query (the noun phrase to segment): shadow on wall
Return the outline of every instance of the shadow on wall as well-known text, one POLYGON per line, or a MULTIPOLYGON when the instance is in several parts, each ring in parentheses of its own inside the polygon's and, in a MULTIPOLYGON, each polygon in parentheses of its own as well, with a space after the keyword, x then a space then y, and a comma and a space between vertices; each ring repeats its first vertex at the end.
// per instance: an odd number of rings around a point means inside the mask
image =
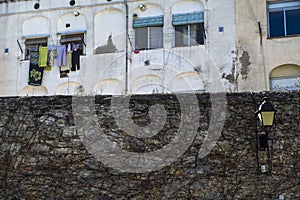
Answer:
POLYGON ((99 46, 94 50, 94 54, 98 54, 113 53, 117 52, 117 49, 115 44, 114 46, 112 39, 112 35, 109 35, 107 40, 107 44, 103 45, 104 46, 99 46))

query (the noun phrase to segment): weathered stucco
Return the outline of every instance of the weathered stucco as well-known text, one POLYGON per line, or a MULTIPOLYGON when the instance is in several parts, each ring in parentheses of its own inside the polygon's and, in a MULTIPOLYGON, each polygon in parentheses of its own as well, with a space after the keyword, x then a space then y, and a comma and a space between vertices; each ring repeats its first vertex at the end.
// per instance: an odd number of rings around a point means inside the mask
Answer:
MULTIPOLYGON (((295 36, 275 38, 268 38, 268 25, 267 0, 249 0, 239 1, 235 1, 236 9, 236 30, 237 50, 238 54, 237 57, 244 58, 245 52, 247 52, 250 59, 250 64, 248 59, 239 59, 237 63, 238 72, 240 76, 238 76, 238 91, 261 91, 270 89, 270 73, 276 68, 283 65, 295 65, 300 67, 300 57, 298 52, 300 52, 300 37, 295 36)), ((281 2, 276 0, 274 2, 281 2)))
POLYGON ((53 0, 49 1, 41 1, 39 10, 33 8, 35 1, 25 1, 5 3, 0 4, 0 22, 1 26, 0 33, 0 69, 4 75, 0 81, 0 95, 45 95, 62 94, 62 86, 65 94, 78 94, 78 86, 82 85, 85 94, 125 94, 125 88, 126 76, 128 80, 128 93, 165 93, 171 91, 181 92, 194 90, 203 91, 208 91, 213 87, 207 87, 219 80, 223 81, 225 91, 236 90, 233 81, 222 78, 222 74, 230 75, 232 70, 235 47, 235 33, 234 0, 227 1, 226 4, 218 1, 182 0, 171 0, 159 1, 155 0, 141 1, 128 1, 128 74, 125 69, 126 27, 125 7, 122 1, 108 1, 104 0, 95 2, 94 0, 76 1, 75 6, 70 6, 69 1, 53 0), (25 60, 16 42, 18 39, 24 51, 25 36, 49 34, 48 45, 59 45, 60 34, 76 31, 84 31, 85 35, 84 41, 86 46, 84 51, 85 55, 80 57, 81 70, 70 73, 68 78, 59 78, 59 71, 56 67, 50 72, 44 73, 42 86, 46 88, 46 93, 34 88, 28 88, 27 83, 29 62, 25 60), (200 45, 188 47, 174 47, 174 28, 172 24, 172 13, 192 12, 196 10, 204 10, 204 21, 206 40, 204 45, 200 45), (163 48, 134 52, 135 31, 132 27, 133 14, 143 17, 164 14, 163 39, 163 48), (201 66, 201 76, 188 76, 176 83, 177 76, 192 73, 197 66, 201 66), (188 87, 183 87, 182 81, 193 84, 188 87), (69 82, 76 83, 77 87, 69 87, 69 82), (145 4, 146 10, 140 10, 140 4, 145 4), (9 48, 9 53, 4 53, 4 48, 9 48), (80 15, 75 15, 73 11, 78 11, 80 15), (219 32, 219 27, 223 27, 223 32, 219 32), (145 61, 149 61, 150 65, 145 65, 145 61), (149 76, 158 78, 149 80, 149 76), (108 39, 111 34, 112 44, 108 39), (136 85, 139 81, 140 85, 136 85))
POLYGON ((244 80, 247 79, 248 74, 250 70, 249 67, 251 63, 250 64, 250 59, 249 55, 247 51, 243 51, 242 55, 239 59, 239 60, 241 64, 241 72, 240 72, 242 76, 243 81, 244 80))

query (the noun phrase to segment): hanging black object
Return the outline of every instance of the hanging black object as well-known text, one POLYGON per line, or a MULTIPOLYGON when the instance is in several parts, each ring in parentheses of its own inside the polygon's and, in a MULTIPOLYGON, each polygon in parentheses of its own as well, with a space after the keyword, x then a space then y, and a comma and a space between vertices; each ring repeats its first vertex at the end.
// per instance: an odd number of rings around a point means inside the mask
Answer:
POLYGON ((40 5, 39 3, 35 3, 34 5, 34 9, 39 9, 40 5))
POLYGON ((76 2, 74 1, 76 0, 71 0, 70 3, 71 6, 74 6, 76 2))

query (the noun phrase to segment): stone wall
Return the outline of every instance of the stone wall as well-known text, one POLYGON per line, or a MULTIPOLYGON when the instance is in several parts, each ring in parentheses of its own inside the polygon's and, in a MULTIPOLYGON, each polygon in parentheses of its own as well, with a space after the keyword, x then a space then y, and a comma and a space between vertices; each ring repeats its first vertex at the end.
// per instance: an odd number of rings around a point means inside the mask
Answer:
MULTIPOLYGON (((196 137, 192 139, 192 143, 184 153, 171 164, 158 170, 142 173, 122 172, 106 165, 95 158, 82 141, 84 137, 80 133, 78 123, 73 119, 80 117, 72 108, 72 97, 68 96, 38 97, 30 97, 26 98, 12 97, 0 98, 1 117, 0 126, 0 199, 114 199, 203 199, 207 200, 226 199, 278 199, 281 194, 286 199, 300 199, 300 114, 300 92, 288 92, 284 93, 234 93, 226 95, 226 108, 220 111, 220 115, 227 114, 221 134, 210 153, 204 157, 199 156, 199 151, 204 144, 210 126, 214 126, 211 117, 213 100, 217 102, 222 100, 222 93, 212 96, 208 94, 197 94, 199 109, 199 125, 196 137), (273 149, 270 153, 272 160, 272 172, 267 163, 267 151, 262 149, 256 150, 257 143, 256 136, 263 132, 254 113, 265 95, 269 96, 277 111, 275 125, 270 131, 270 137, 273 142, 273 149), (265 173, 261 173, 261 165, 265 165, 267 169, 265 173)), ((98 96, 94 99, 96 112, 90 114, 96 116, 102 131, 117 146, 128 152, 146 153, 161 149, 175 138, 181 122, 182 106, 175 95, 149 95, 145 96, 132 96, 129 103, 133 121, 143 128, 151 123, 151 105, 161 104, 167 112, 165 126, 154 136, 147 138, 137 138, 127 134, 117 126, 112 109, 111 96, 98 96)), ((186 99, 192 99, 193 94, 181 94, 186 99)), ((77 97, 83 102, 87 102, 91 97, 77 97)), ((83 103, 82 108, 89 112, 87 105, 83 103)))

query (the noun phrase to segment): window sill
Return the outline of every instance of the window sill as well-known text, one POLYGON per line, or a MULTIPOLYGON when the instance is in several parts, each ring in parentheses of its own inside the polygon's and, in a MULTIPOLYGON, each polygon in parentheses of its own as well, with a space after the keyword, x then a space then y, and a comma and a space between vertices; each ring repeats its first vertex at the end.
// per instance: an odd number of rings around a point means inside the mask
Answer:
POLYGON ((198 47, 205 46, 205 44, 200 44, 196 45, 184 46, 175 46, 171 48, 186 48, 190 47, 190 48, 194 47, 198 47))
POLYGON ((112 52, 107 52, 97 53, 93 52, 93 55, 103 55, 112 54, 116 54, 124 52, 124 50, 120 51, 112 52))
POLYGON ((296 34, 298 35, 294 35, 282 36, 268 37, 266 38, 268 39, 277 39, 290 38, 299 38, 300 36, 300 34, 296 34))
POLYGON ((160 48, 151 48, 147 49, 149 48, 145 48, 141 49, 137 48, 135 50, 143 51, 147 51, 151 50, 149 51, 154 50, 159 50, 164 48, 162 47, 158 47, 160 48))

